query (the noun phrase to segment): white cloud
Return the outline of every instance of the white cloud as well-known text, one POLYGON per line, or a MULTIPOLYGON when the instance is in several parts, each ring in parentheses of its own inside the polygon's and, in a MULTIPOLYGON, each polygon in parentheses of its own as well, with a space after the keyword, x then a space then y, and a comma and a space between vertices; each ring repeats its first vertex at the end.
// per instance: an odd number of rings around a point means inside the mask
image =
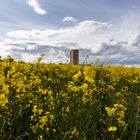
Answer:
MULTIPOLYGON (((76 23, 72 26, 55 29, 47 29, 43 31, 41 30, 20 30, 9 32, 7 33, 7 37, 16 43, 18 41, 17 49, 13 50, 10 48, 11 52, 10 53, 16 56, 20 49, 18 56, 24 56, 23 58, 19 57, 24 60, 25 55, 32 57, 26 57, 28 61, 29 60, 34 57, 38 56, 41 52, 46 54, 45 62, 51 61, 52 62, 57 62, 66 63, 65 59, 69 59, 69 54, 64 52, 66 47, 69 53, 69 49, 80 49, 80 60, 82 64, 86 54, 89 54, 87 61, 92 62, 99 58, 103 61, 107 63, 109 59, 114 65, 120 64, 140 66, 140 33, 139 26, 140 20, 137 15, 135 18, 136 13, 131 13, 126 15, 124 15, 123 19, 117 23, 115 23, 109 28, 111 24, 107 23, 97 22, 92 20, 88 20, 76 23), (27 42, 31 42, 36 43, 38 47, 35 47, 27 42), (25 43, 24 47, 20 47, 22 43, 18 42, 20 41, 25 43), (41 46, 45 45, 46 47, 41 46), (50 45, 50 47, 47 46, 50 45)), ((6 49, 6 44, 5 47, 6 49)))
POLYGON ((30 61, 31 62, 37 59, 42 53, 45 54, 44 62, 48 63, 52 62, 53 63, 66 63, 69 58, 69 53, 71 49, 75 48, 80 50, 80 61, 82 64, 87 53, 89 56, 87 60, 88 62, 92 62, 99 58, 101 59, 101 62, 105 62, 106 63, 110 60, 114 65, 124 64, 127 66, 135 65, 136 66, 140 66, 140 54, 139 56, 140 48, 140 34, 135 34, 137 35, 134 35, 126 41, 119 41, 114 39, 112 40, 108 39, 108 41, 102 41, 98 44, 94 43, 94 47, 87 48, 87 46, 81 46, 83 45, 78 43, 80 42, 57 42, 57 44, 53 46, 48 45, 46 40, 46 44, 41 44, 40 42, 30 41, 20 40, 22 41, 16 40, 18 41, 8 40, 4 42, 0 42, 0 48, 1 50, 0 55, 3 57, 7 56, 5 55, 10 55, 18 60, 30 61), (94 48, 98 48, 97 50, 94 48))
POLYGON ((7 36, 11 38, 18 39, 33 40, 48 41, 52 41, 56 40, 56 41, 73 40, 77 40, 82 38, 80 37, 84 37, 92 33, 103 31, 109 27, 110 27, 110 24, 106 23, 104 23, 93 21, 85 21, 78 23, 73 26, 65 28, 55 29, 57 30, 52 29, 48 29, 44 31, 40 30, 31 30, 27 31, 23 30, 12 31, 7 33, 7 36))
POLYGON ((42 45, 38 43, 28 42, 19 42, 7 40, 9 42, 0 42, 0 57, 1 55, 3 59, 4 58, 8 56, 8 55, 12 56, 15 60, 22 60, 26 62, 33 62, 37 60, 41 55, 41 54, 45 54, 45 56, 43 60, 43 62, 50 63, 66 63, 69 59, 69 49, 63 47, 59 47, 46 45, 42 45))
POLYGON ((140 24, 139 24, 135 26, 137 27, 135 28, 140 29, 140 24))
POLYGON ((65 22, 76 22, 77 20, 77 19, 71 16, 67 16, 63 18, 62 21, 65 22))
POLYGON ((129 66, 131 65, 140 66, 140 54, 139 56, 140 50, 140 34, 136 34, 126 40, 128 41, 119 41, 115 40, 111 41, 113 40, 107 42, 103 42, 99 44, 99 48, 97 52, 94 53, 95 56, 100 58, 105 62, 109 61, 110 59, 113 64, 120 64, 129 65, 129 66))
POLYGON ((27 4, 34 9, 35 12, 42 15, 46 14, 47 12, 43 9, 38 1, 39 0, 27 0, 27 4))
MULTIPOLYGON (((48 29, 44 31, 40 30, 27 30, 29 31, 24 30, 20 30, 9 32, 8 31, 7 35, 10 39, 14 41, 14 44, 18 44, 17 48, 19 48, 20 45, 21 47, 23 43, 25 44, 23 48, 20 52, 21 53, 20 56, 18 52, 17 49, 13 51, 15 56, 18 53, 18 57, 21 56, 23 56, 23 52, 25 56, 25 53, 24 48, 28 48, 26 49, 26 53, 28 52, 32 53, 29 56, 31 55, 31 57, 25 57, 28 59, 33 58, 33 53, 36 49, 37 51, 36 52, 48 54, 47 55, 46 62, 48 62, 47 60, 52 60, 52 62, 62 62, 62 63, 67 61, 68 55, 68 54, 63 53, 66 51, 65 48, 69 50, 72 49, 76 48, 78 49, 83 48, 83 51, 88 49, 87 45, 84 44, 85 38, 88 38, 88 36, 94 36, 94 34, 99 33, 97 34, 104 33, 100 31, 104 31, 110 27, 110 24, 106 23, 99 22, 93 21, 84 21, 77 23, 70 27, 55 29, 57 30, 52 29, 48 29), (46 49, 42 49, 42 47, 39 47, 38 49, 35 47, 34 49, 30 50, 31 46, 31 44, 27 42, 32 42, 40 46, 40 44, 46 46, 46 49), (47 49, 47 46, 52 46, 56 47, 52 49, 51 48, 47 49), (83 42, 81 41, 82 39, 83 41, 83 42), (15 42, 18 41, 17 43, 15 42)), ((35 59, 37 55, 38 57, 38 54, 35 54, 35 59)), ((22 58, 23 60, 28 61, 24 59, 26 58, 22 58)), ((13 41, 9 41, 7 42, 11 42, 13 41)), ((34 47, 33 44, 32 47, 34 47)))

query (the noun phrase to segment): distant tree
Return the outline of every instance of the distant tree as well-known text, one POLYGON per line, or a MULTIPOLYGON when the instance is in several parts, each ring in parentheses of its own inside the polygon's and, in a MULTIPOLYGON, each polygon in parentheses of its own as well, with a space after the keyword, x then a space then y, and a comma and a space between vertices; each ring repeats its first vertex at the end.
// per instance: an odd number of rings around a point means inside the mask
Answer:
POLYGON ((41 62, 45 55, 44 54, 40 54, 42 55, 38 58, 37 63, 41 63, 41 62))
POLYGON ((9 54, 7 57, 2 60, 8 62, 13 62, 14 60, 9 54))

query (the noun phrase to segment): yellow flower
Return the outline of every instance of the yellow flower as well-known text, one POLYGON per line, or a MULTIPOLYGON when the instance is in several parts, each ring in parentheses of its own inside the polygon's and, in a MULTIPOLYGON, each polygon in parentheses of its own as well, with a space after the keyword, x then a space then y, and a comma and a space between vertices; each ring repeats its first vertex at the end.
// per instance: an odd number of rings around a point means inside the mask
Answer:
POLYGON ((77 130, 74 126, 73 131, 71 131, 71 134, 74 135, 77 133, 77 130))
POLYGON ((52 130, 55 134, 56 130, 54 127, 52 130))
POLYGON ((116 103, 115 105, 114 103, 114 107, 117 108, 123 108, 125 107, 121 104, 116 103))
POLYGON ((41 134, 38 139, 39 140, 43 140, 43 136, 41 134))
POLYGON ((38 121, 42 124, 46 124, 44 123, 48 122, 48 117, 46 116, 42 116, 40 120, 38 121))
POLYGON ((92 77, 85 75, 85 81, 86 81, 90 83, 95 83, 94 79, 92 77))
POLYGON ((37 111, 37 106, 36 104, 33 108, 32 112, 35 113, 37 113, 38 109, 37 111))
POLYGON ((119 126, 125 126, 125 121, 121 118, 117 118, 117 120, 119 124, 119 126))
POLYGON ((7 96, 9 93, 9 86, 7 85, 3 85, 3 94, 4 92, 7 96))
POLYGON ((123 111, 119 111, 118 114, 119 117, 124 118, 125 112, 123 111))
POLYGON ((114 126, 108 128, 109 133, 110 132, 116 131, 117 129, 117 127, 112 127, 114 126))
POLYGON ((33 115, 29 118, 31 118, 32 121, 34 117, 33 115))
POLYGON ((82 99, 83 104, 85 104, 90 100, 85 96, 83 94, 82 99))
POLYGON ((69 112, 70 110, 68 106, 66 109, 66 112, 69 112))
POLYGON ((85 83, 81 86, 81 88, 83 91, 87 91, 88 89, 88 85, 89 84, 85 83))
POLYGON ((41 114, 42 114, 43 110, 42 109, 38 109, 38 113, 41 114))
POLYGON ((64 106, 63 108, 62 106, 62 112, 66 111, 65 110, 64 106))
POLYGON ((80 76, 81 78, 82 74, 80 70, 78 73, 73 76, 73 80, 76 81, 79 79, 80 76))
POLYGON ((107 113, 109 116, 113 116, 115 114, 116 110, 116 108, 105 107, 105 109, 107 113))
POLYGON ((6 98, 4 94, 1 94, 0 97, 0 106, 5 106, 6 102, 7 104, 8 102, 7 96, 6 98))
POLYGON ((46 130, 47 134, 49 132, 50 128, 47 127, 46 130))
POLYGON ((34 134, 36 131, 36 130, 35 126, 31 126, 31 128, 34 134))

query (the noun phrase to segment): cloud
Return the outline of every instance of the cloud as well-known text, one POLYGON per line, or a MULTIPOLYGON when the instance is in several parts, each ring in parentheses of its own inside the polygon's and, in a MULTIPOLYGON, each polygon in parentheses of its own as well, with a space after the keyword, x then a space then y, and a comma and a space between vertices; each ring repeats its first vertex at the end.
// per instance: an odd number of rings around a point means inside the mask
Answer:
POLYGON ((86 54, 92 54, 92 51, 89 49, 84 49, 80 48, 78 43, 76 42, 64 42, 55 46, 45 45, 37 43, 31 42, 18 42, 14 41, 12 42, 0 42, 0 50, 1 48, 0 57, 1 55, 3 59, 5 57, 8 55, 12 56, 15 60, 22 60, 26 62, 33 62, 37 60, 43 53, 46 56, 43 58, 43 62, 48 63, 66 63, 70 62, 70 50, 73 49, 71 46, 71 45, 75 48, 78 48, 80 51, 80 63, 84 63, 83 62, 85 59, 86 54), (6 48, 8 49, 3 49, 6 48))
POLYGON ((39 0, 27 0, 27 4, 34 9, 34 11, 38 14, 43 15, 47 13, 41 6, 39 2, 37 1, 39 0))
POLYGON ((140 24, 139 24, 135 26, 137 27, 135 28, 140 29, 140 24))
MULTIPOLYGON (((123 17, 125 18, 115 24, 115 22, 112 26, 108 23, 104 22, 99 22, 92 20, 86 20, 81 22, 75 23, 73 25, 66 27, 53 29, 49 28, 45 30, 35 30, 37 29, 29 30, 22 30, 12 31, 7 33, 7 37, 11 40, 10 44, 8 40, 9 46, 8 44, 9 50, 5 51, 11 53, 16 58, 28 61, 35 59, 40 56, 41 53, 45 53, 44 62, 65 63, 69 58, 69 51, 76 48, 80 50, 80 63, 83 63, 86 55, 89 55, 87 62, 92 62, 99 58, 101 59, 101 62, 107 63, 110 59, 113 64, 117 65, 122 64, 129 66, 131 65, 140 66, 140 33, 139 26, 140 20, 136 18, 136 21, 133 13, 123 17), (14 45, 10 46, 12 42, 15 42, 14 45)), ((4 45, 3 48, 6 48, 4 45)))
POLYGON ((63 22, 76 22, 78 20, 71 16, 67 16, 63 18, 62 21, 63 22))
POLYGON ((110 59, 113 64, 117 64, 132 65, 140 66, 140 55, 139 57, 140 49, 140 34, 137 34, 133 36, 126 41, 117 41, 115 40, 104 43, 99 44, 99 48, 100 48, 98 51, 93 54, 96 58, 100 58, 105 62, 107 63, 110 59))
POLYGON ((0 42, 0 50, 1 48, 0 56, 2 56, 2 58, 6 57, 8 55, 12 56, 14 59, 18 60, 22 60, 26 62, 32 62, 37 60, 41 55, 41 54, 45 54, 45 56, 43 60, 43 62, 48 63, 67 63, 65 62, 69 61, 69 54, 70 50, 69 48, 61 47, 59 45, 59 48, 55 46, 46 45, 42 45, 38 43, 28 42, 15 42, 11 43, 5 42, 0 42))
POLYGON ((110 41, 110 43, 102 43, 100 44, 100 48, 96 53, 96 55, 104 56, 102 55, 107 56, 111 56, 119 54, 123 54, 127 53, 127 48, 123 46, 127 45, 127 41, 126 43, 124 42, 115 42, 113 45, 110 41))
POLYGON ((140 50, 140 34, 136 34, 130 38, 126 41, 120 41, 113 39, 108 39, 108 41, 103 41, 98 44, 95 44, 95 47, 87 48, 87 46, 82 46, 79 42, 75 42, 65 41, 57 42, 56 45, 49 45, 41 43, 40 42, 30 41, 20 40, 22 41, 16 40, 8 40, 2 43, 1 41, 0 45, 0 49, 1 49, 0 55, 3 57, 7 56, 5 55, 10 55, 17 60, 23 60, 27 62, 31 62, 38 59, 42 53, 46 55, 45 56, 43 60, 43 62, 50 63, 50 62, 55 63, 66 63, 69 61, 70 51, 71 49, 75 49, 75 48, 80 50, 80 63, 83 63, 86 55, 90 55, 89 56, 86 61, 89 62, 94 62, 97 58, 101 58, 101 62, 105 62, 106 63, 110 60, 113 64, 118 65, 123 64, 129 66, 133 65, 138 66, 140 66, 140 54, 139 56, 140 50), (98 48, 96 52, 95 48, 98 48))
POLYGON ((73 26, 64 28, 56 29, 57 30, 52 29, 48 29, 44 31, 40 30, 27 30, 29 31, 24 30, 20 30, 8 32, 7 35, 8 37, 16 39, 34 40, 52 41, 50 40, 54 41, 55 39, 56 41, 78 39, 83 36, 86 36, 93 33, 103 31, 108 28, 110 27, 110 25, 109 23, 105 23, 93 21, 92 20, 90 21, 86 20, 88 21, 83 21, 78 23, 73 26))

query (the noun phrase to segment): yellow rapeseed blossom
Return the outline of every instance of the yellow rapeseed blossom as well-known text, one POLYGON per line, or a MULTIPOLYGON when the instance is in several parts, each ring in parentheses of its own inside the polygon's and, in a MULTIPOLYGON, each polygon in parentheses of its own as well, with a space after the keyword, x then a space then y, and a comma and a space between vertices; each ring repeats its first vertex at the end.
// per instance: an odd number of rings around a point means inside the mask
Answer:
POLYGON ((123 118, 119 117, 118 116, 117 120, 119 124, 119 126, 124 126, 125 124, 125 122, 123 118))
POLYGON ((36 104, 33 108, 32 112, 35 114, 37 113, 40 114, 44 111, 43 110, 38 108, 36 104))
POLYGON ((84 95, 83 94, 82 99, 83 104, 87 104, 85 103, 89 102, 89 99, 84 95))
POLYGON ((81 90, 85 91, 89 90, 87 89, 89 88, 87 83, 83 83, 85 84, 81 85, 81 90))
MULTIPOLYGON (((0 119, 1 122, 0 129, 3 136, 7 133, 14 139, 14 137, 8 131, 16 132, 19 127, 23 128, 24 133, 29 135, 29 139, 33 138, 38 140, 51 139, 78 139, 82 138, 87 140, 89 136, 93 140, 97 135, 101 135, 104 133, 107 137, 106 139, 116 139, 120 136, 125 138, 126 134, 133 133, 131 129, 127 129, 130 124, 137 125, 140 102, 139 90, 140 78, 140 69, 132 69, 120 67, 100 66, 98 63, 98 66, 73 65, 41 64, 35 64, 15 62, 9 63, 0 61, 0 112, 1 110, 0 119), (13 123, 10 121, 18 122, 19 118, 20 118, 21 123, 16 123, 15 127, 11 127, 11 129, 6 129, 13 123), (91 126, 91 131, 87 133, 86 125, 91 126), (16 113, 14 118, 11 119, 11 112, 16 113), (105 125, 107 128, 100 129, 100 125, 105 125), (30 118, 30 121, 26 121, 25 118, 30 118), (28 122, 25 126, 23 121, 28 122), (110 131, 111 135, 107 135, 110 131), (132 119, 133 115, 135 119, 132 119)), ((19 136, 22 135, 19 130, 19 136)))
POLYGON ((117 131, 117 127, 112 126, 108 128, 108 131, 111 132, 117 131))
POLYGON ((4 83, 3 88, 3 93, 7 95, 9 94, 9 85, 5 85, 4 83))
POLYGON ((80 70, 78 73, 73 76, 73 80, 76 81, 80 78, 82 74, 80 70))
POLYGON ((5 106, 6 103, 8 103, 8 99, 7 98, 4 94, 0 94, 0 106, 5 106))
POLYGON ((109 116, 113 116, 115 114, 116 108, 105 107, 105 109, 107 113, 109 116))
POLYGON ((71 82, 67 85, 69 86, 67 87, 69 91, 75 92, 79 92, 80 91, 80 87, 73 85, 75 84, 71 82))
POLYGON ((72 135, 77 135, 78 133, 76 128, 75 126, 71 132, 72 135))
POLYGON ((66 112, 70 112, 70 110, 69 105, 66 109, 66 112))
POLYGON ((95 83, 95 80, 90 76, 85 75, 85 81, 89 82, 90 83, 95 83))
POLYGON ((39 123, 44 124, 47 122, 49 121, 47 120, 49 120, 47 115, 43 116, 42 116, 39 121, 39 123))
POLYGON ((43 140, 43 136, 41 134, 38 139, 39 140, 43 140))
POLYGON ((36 104, 33 108, 32 112, 35 113, 37 113, 38 109, 37 111, 37 106, 36 104))
POLYGON ((47 134, 49 132, 50 128, 47 127, 46 130, 47 134))
POLYGON ((54 127, 52 130, 55 134, 56 130, 54 127))
POLYGON ((123 109, 125 107, 121 104, 118 103, 114 104, 115 109, 116 108, 120 108, 123 109))

